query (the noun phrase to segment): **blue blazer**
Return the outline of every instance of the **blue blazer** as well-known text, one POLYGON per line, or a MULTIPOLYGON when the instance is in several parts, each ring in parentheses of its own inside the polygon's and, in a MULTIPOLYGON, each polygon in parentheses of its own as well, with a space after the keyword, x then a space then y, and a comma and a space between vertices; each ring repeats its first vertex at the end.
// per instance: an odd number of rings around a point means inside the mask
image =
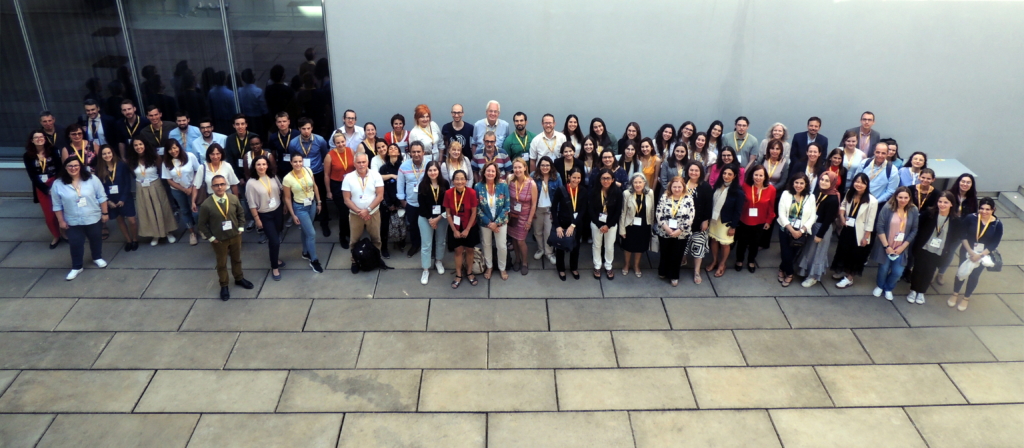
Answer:
MULTIPOLYGON (((114 146, 121 141, 123 131, 118 130, 115 120, 110 116, 106 115, 101 112, 99 117, 104 133, 104 138, 107 140, 107 144, 114 146)), ((78 120, 78 124, 83 127, 85 140, 89 140, 89 129, 88 120, 85 115, 81 115, 78 120)))
MULTIPOLYGON (((805 159, 807 150, 809 144, 807 140, 807 131, 796 133, 793 137, 791 142, 790 161, 790 167, 796 166, 797 162, 805 159)), ((828 140, 825 136, 819 133, 815 138, 813 142, 818 144, 821 150, 820 160, 825 160, 829 151, 828 140)))
POLYGON ((497 210, 497 218, 493 218, 492 211, 486 199, 487 194, 485 182, 478 182, 474 188, 477 194, 479 203, 477 221, 478 225, 483 227, 489 225, 492 221, 500 225, 504 225, 508 223, 510 207, 509 188, 507 183, 503 182, 498 182, 495 186, 495 207, 497 210))

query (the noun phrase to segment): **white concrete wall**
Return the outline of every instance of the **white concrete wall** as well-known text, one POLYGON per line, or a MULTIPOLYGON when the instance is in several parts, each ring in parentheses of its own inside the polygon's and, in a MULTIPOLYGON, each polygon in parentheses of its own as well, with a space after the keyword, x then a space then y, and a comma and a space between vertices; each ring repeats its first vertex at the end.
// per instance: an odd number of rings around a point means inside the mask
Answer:
POLYGON ((906 1, 746 0, 644 1, 572 0, 408 1, 324 0, 337 111, 355 108, 361 121, 374 121, 385 131, 390 115, 399 111, 410 121, 415 104, 428 103, 438 124, 450 121, 449 108, 453 102, 465 103, 468 122, 482 118, 486 100, 500 100, 505 120, 519 109, 530 115, 530 129, 538 132, 541 114, 549 112, 557 116, 559 129, 566 114, 576 113, 587 126, 594 115, 605 119, 614 135, 621 136, 627 122, 638 121, 646 136, 663 124, 694 120, 702 131, 716 118, 730 124, 738 114, 751 118, 751 131, 761 138, 773 122, 784 122, 794 133, 805 129, 806 118, 816 114, 824 120, 822 132, 836 143, 845 129, 856 126, 862 110, 875 111, 878 131, 901 141, 901 156, 921 149, 934 158, 958 158, 978 174, 982 190, 1013 190, 1024 181, 1024 154, 1016 134, 1024 115, 1024 90, 1020 76, 1024 63, 1024 3, 1013 1, 906 1))

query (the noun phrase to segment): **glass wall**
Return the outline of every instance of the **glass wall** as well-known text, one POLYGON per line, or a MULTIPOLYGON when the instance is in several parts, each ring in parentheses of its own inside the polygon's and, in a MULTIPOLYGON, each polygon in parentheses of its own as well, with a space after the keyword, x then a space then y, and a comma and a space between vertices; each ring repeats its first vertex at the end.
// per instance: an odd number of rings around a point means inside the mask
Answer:
POLYGON ((165 121, 173 121, 177 110, 185 111, 194 123, 206 115, 214 118, 217 132, 232 133, 231 118, 238 110, 254 116, 252 130, 262 132, 272 128, 271 115, 281 110, 315 119, 320 130, 334 129, 321 1, 299 2, 288 0, 238 1, 153 0, 0 0, 0 31, 5 44, 0 60, 6 72, 0 97, 0 147, 23 147, 28 130, 38 127, 38 112, 44 108, 29 62, 15 6, 21 7, 47 108, 54 113, 60 131, 83 115, 83 100, 95 99, 104 114, 120 120, 120 101, 131 98, 142 112, 146 105, 159 104, 165 121), (275 65, 283 67, 280 86, 268 90, 275 65))

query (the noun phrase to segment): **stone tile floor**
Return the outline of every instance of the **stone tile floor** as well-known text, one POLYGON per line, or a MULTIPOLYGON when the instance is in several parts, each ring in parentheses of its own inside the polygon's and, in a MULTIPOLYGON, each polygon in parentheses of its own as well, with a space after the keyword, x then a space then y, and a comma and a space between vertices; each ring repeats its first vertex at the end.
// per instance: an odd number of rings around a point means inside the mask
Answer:
MULTIPOLYGON (((331 238, 317 237, 327 273, 316 275, 301 262, 297 228, 288 232, 281 254, 289 264, 280 283, 268 278, 266 249, 247 234, 244 251, 246 274, 258 288, 225 303, 215 299, 216 281, 210 248, 181 242, 122 254, 116 227, 103 250, 110 268, 89 268, 74 283, 62 280, 70 264, 66 244, 51 252, 37 205, 25 200, 0 200, 0 446, 5 447, 653 447, 1020 447, 1024 438, 1024 272, 1019 264, 985 274, 967 312, 960 313, 944 306, 953 270, 922 306, 903 302, 908 286, 900 284, 894 303, 871 297, 874 267, 846 291, 826 286, 781 288, 774 280, 777 249, 763 253, 757 274, 729 272, 722 278, 671 288, 656 278, 657 254, 647 257, 643 278, 589 279, 590 250, 581 253, 582 280, 560 283, 548 265, 535 264, 533 272, 450 290, 451 271, 420 286, 418 260, 396 253, 391 262, 398 270, 351 275, 346 254, 331 238)), ((1023 263, 1024 222, 1006 217, 1006 263, 1023 263)))

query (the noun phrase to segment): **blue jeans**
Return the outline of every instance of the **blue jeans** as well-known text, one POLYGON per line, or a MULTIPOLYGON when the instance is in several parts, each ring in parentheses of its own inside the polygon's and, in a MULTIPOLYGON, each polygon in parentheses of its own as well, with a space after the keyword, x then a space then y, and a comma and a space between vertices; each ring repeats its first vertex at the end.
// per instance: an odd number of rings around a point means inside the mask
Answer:
POLYGON ((293 209, 295 216, 299 219, 301 228, 302 237, 303 251, 309 255, 311 261, 318 260, 315 247, 315 239, 316 235, 313 223, 316 213, 316 207, 315 203, 305 206, 293 202, 293 209))
POLYGON ((431 228, 427 218, 420 216, 418 219, 418 226, 421 239, 420 253, 421 259, 421 264, 423 269, 429 269, 431 265, 431 260, 442 260, 445 252, 448 223, 446 219, 439 219, 436 230, 431 228), (436 254, 431 257, 431 249, 436 239, 436 254))
POLYGON ((183 192, 174 188, 171 188, 172 198, 177 204, 179 208, 177 219, 179 228, 186 229, 192 229, 198 220, 198 213, 191 212, 191 198, 183 192))
POLYGON ((892 260, 886 257, 883 263, 879 264, 876 280, 876 285, 884 291, 890 292, 895 288, 896 284, 901 277, 906 267, 903 263, 906 261, 906 251, 895 260, 892 260))
POLYGON ((100 220, 90 225, 70 226, 66 232, 68 239, 72 261, 72 269, 82 269, 84 265, 84 252, 86 240, 89 243, 92 259, 95 260, 102 258, 102 240, 101 233, 103 226, 100 220))

